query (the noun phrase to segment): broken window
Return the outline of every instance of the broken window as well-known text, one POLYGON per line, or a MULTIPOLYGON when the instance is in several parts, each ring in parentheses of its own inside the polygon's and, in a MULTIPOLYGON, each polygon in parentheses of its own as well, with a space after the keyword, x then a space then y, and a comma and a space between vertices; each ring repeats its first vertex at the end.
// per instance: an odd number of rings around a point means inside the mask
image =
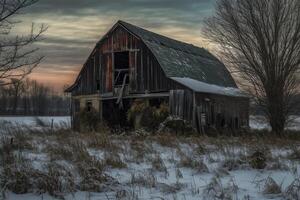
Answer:
POLYGON ((127 85, 129 82, 129 52, 127 51, 123 51, 125 52, 115 52, 114 55, 114 85, 116 86, 120 86, 124 83, 127 85))

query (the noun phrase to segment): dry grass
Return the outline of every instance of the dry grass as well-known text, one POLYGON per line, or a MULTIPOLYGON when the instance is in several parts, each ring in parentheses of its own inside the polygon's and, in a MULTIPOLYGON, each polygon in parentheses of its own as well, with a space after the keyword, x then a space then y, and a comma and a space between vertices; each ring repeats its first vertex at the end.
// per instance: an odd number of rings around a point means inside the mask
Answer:
POLYGON ((298 146, 294 145, 292 146, 291 147, 291 151, 292 151, 288 156, 289 159, 294 160, 300 160, 300 148, 298 146))
POLYGON ((205 173, 209 172, 207 165, 203 162, 203 159, 195 157, 194 158, 192 154, 187 154, 182 151, 178 146, 177 149, 177 155, 178 155, 180 159, 178 163, 177 162, 177 167, 181 167, 190 168, 197 171, 199 173, 205 173))
POLYGON ((155 188, 157 184, 157 182, 156 178, 153 173, 149 172, 145 172, 147 173, 143 173, 131 174, 131 177, 130 184, 133 185, 141 186, 149 188, 155 188))
POLYGON ((235 159, 236 158, 226 158, 221 165, 221 168, 223 168, 229 171, 241 169, 241 168, 246 167, 247 163, 246 161, 239 158, 235 159))
POLYGON ((257 169, 264 169, 266 167, 267 163, 266 164, 267 160, 267 156, 264 150, 260 150, 258 149, 252 153, 249 157, 248 160, 249 158, 249 164, 250 164, 252 168, 257 169))
POLYGON ((228 182, 226 186, 224 186, 219 178, 215 177, 213 177, 210 183, 204 188, 203 192, 202 196, 203 194, 204 199, 209 200, 226 200, 237 199, 237 194, 239 189, 233 179, 232 179, 228 182))
POLYGON ((295 178, 295 179, 286 189, 284 193, 284 195, 285 199, 290 200, 296 200, 300 199, 300 180, 299 178, 295 178))
POLYGON ((152 154, 155 154, 156 152, 151 141, 142 140, 134 138, 131 138, 128 143, 130 147, 129 152, 126 153, 130 155, 129 157, 128 155, 125 157, 128 157, 127 161, 132 162, 138 163, 138 164, 146 161, 149 160, 151 161, 152 157, 152 154))
MULTIPOLYGON (((119 186, 117 181, 106 173, 114 169, 123 169, 129 167, 134 163, 151 165, 151 169, 145 172, 133 173, 129 182, 129 187, 138 187, 155 188, 165 194, 175 194, 184 187, 180 182, 183 177, 182 168, 189 168, 202 174, 210 171, 204 161, 211 159, 215 162, 221 162, 225 156, 225 160, 215 174, 214 178, 204 189, 205 199, 234 199, 238 189, 233 180, 226 185, 222 185, 220 178, 229 175, 228 171, 242 168, 251 164, 254 169, 264 169, 287 170, 280 160, 271 158, 268 151, 254 148, 262 144, 269 149, 279 146, 289 150, 292 143, 291 139, 285 138, 282 145, 276 139, 250 136, 240 137, 206 137, 193 135, 189 136, 178 136, 170 134, 141 136, 124 135, 120 136, 95 133, 78 133, 64 129, 51 131, 38 131, 23 135, 18 132, 14 136, 14 141, 12 145, 9 138, 1 138, 0 143, 0 173, 1 187, 17 193, 35 192, 42 193, 46 192, 53 196, 62 198, 65 193, 71 193, 79 189, 84 191, 95 192, 111 191, 114 185, 119 186), (51 163, 44 161, 45 165, 42 171, 34 169, 22 155, 23 151, 46 152, 50 158, 51 163), (169 164, 175 167, 176 183, 172 184, 164 184, 158 183, 155 174, 168 173, 169 164), (173 157, 162 158, 161 153, 165 150, 171 153, 173 157), (104 158, 97 156, 94 152, 104 153, 104 158), (65 167, 61 166, 62 161, 67 161, 65 167), (33 144, 44 143, 38 148, 33 144), (71 165, 71 168, 64 168, 71 165)), ((290 199, 299 199, 299 181, 295 180, 282 194, 290 199)), ((298 166, 299 150, 293 142, 295 147, 287 158, 283 156, 279 159, 288 159, 298 166)), ((278 194, 278 189, 270 180, 265 186, 263 193, 268 194, 278 194)), ((120 191, 118 196, 133 199, 138 191, 133 190, 132 195, 130 191, 125 192, 120 191)), ((194 181, 189 189, 194 194, 200 194, 201 190, 194 181)))
POLYGON ((73 154, 72 150, 69 146, 65 145, 56 144, 56 143, 54 144, 47 144, 47 145, 44 149, 44 151, 48 154, 51 161, 60 160, 67 160, 71 161, 73 156, 73 154))
POLYGON ((32 174, 32 176, 35 182, 37 188, 37 192, 41 194, 44 193, 48 193, 52 196, 56 197, 63 198, 64 194, 72 193, 76 191, 76 188, 75 179, 72 173, 64 167, 55 163, 48 163, 46 167, 47 171, 46 173, 42 173, 37 171, 36 172, 32 174))
POLYGON ((105 152, 104 157, 104 161, 103 161, 105 166, 109 166, 113 168, 119 168, 117 169, 127 168, 127 164, 122 161, 119 155, 120 154, 115 153, 111 153, 105 152))
POLYGON ((164 147, 176 148, 178 145, 179 144, 177 139, 179 139, 173 134, 162 133, 152 138, 152 140, 156 142, 160 145, 164 147))
POLYGON ((163 160, 160 156, 159 154, 156 154, 152 160, 151 165, 152 163, 152 169, 156 171, 163 172, 167 174, 168 174, 168 171, 163 160))
POLYGON ((265 181, 263 189, 263 193, 266 194, 280 194, 282 191, 281 187, 283 186, 277 184, 271 177, 268 177, 265 181))

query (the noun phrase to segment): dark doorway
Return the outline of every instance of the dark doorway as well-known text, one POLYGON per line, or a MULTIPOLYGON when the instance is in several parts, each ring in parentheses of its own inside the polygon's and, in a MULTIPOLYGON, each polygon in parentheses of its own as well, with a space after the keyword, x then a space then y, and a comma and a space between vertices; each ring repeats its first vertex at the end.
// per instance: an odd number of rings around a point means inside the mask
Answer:
POLYGON ((115 52, 114 55, 114 85, 117 86, 122 86, 124 81, 125 81, 126 86, 129 82, 129 53, 128 51, 125 51, 121 52, 115 52), (126 75, 126 80, 125 78, 126 75))
POLYGON ((117 105, 115 100, 104 100, 102 101, 103 115, 103 120, 107 122, 108 126, 112 128, 118 128, 122 127, 127 128, 125 127, 130 127, 130 125, 127 119, 127 112, 130 107, 130 101, 126 99, 123 99, 123 107, 121 108, 117 105))

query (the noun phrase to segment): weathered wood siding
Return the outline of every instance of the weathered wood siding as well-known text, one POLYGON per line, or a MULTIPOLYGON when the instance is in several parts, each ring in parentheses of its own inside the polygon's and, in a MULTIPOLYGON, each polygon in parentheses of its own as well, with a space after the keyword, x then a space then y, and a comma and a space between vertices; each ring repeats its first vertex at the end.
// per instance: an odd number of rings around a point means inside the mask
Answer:
POLYGON ((116 52, 129 51, 129 93, 161 92, 163 91, 167 91, 172 88, 176 87, 177 83, 166 77, 158 62, 151 52, 144 43, 121 26, 117 26, 112 32, 105 36, 96 47, 88 59, 80 73, 79 82, 73 90, 73 95, 85 95, 99 93, 103 94, 112 92, 114 87, 114 53, 116 52))
POLYGON ((200 93, 195 93, 196 118, 197 126, 200 127, 201 125, 208 126, 212 126, 218 128, 225 128, 223 127, 233 128, 237 129, 243 126, 248 126, 249 122, 249 98, 235 97, 225 96, 212 94, 200 93), (202 122, 201 119, 205 115, 205 122, 202 122))
POLYGON ((180 90, 170 90, 169 102, 170 114, 174 116, 190 122, 193 124, 194 128, 201 132, 207 127, 223 128, 227 127, 230 128, 237 129, 243 126, 249 126, 249 101, 247 98, 235 97, 224 96, 212 94, 204 93, 194 93, 188 89, 182 89, 180 90))
POLYGON ((169 103, 169 109, 172 116, 180 118, 184 120, 189 121, 191 122, 193 118, 193 96, 192 91, 191 91, 187 89, 182 89, 178 90, 170 90, 169 103))

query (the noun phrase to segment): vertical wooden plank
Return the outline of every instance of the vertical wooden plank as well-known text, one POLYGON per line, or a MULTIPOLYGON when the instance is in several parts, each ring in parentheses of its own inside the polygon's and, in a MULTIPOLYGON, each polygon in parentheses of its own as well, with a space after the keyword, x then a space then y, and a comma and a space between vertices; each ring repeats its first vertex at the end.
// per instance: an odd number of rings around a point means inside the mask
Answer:
POLYGON ((114 45, 114 38, 113 34, 111 39, 112 41, 112 45, 111 60, 111 66, 112 64, 111 69, 112 69, 110 73, 112 74, 110 74, 111 78, 111 86, 110 88, 112 92, 114 85, 114 75, 115 71, 114 56, 114 47, 113 49, 114 45))
POLYGON ((196 119, 196 95, 194 91, 193 92, 193 102, 192 100, 193 104, 193 112, 192 116, 193 114, 192 119, 192 125, 195 130, 197 130, 197 126, 196 122, 197 124, 196 119))
POLYGON ((143 48, 141 48, 141 66, 140 67, 141 69, 140 72, 141 70, 140 74, 141 72, 140 77, 141 75, 140 82, 141 80, 140 84, 141 84, 140 88, 143 92, 145 88, 144 85, 144 72, 143 57, 143 48))

